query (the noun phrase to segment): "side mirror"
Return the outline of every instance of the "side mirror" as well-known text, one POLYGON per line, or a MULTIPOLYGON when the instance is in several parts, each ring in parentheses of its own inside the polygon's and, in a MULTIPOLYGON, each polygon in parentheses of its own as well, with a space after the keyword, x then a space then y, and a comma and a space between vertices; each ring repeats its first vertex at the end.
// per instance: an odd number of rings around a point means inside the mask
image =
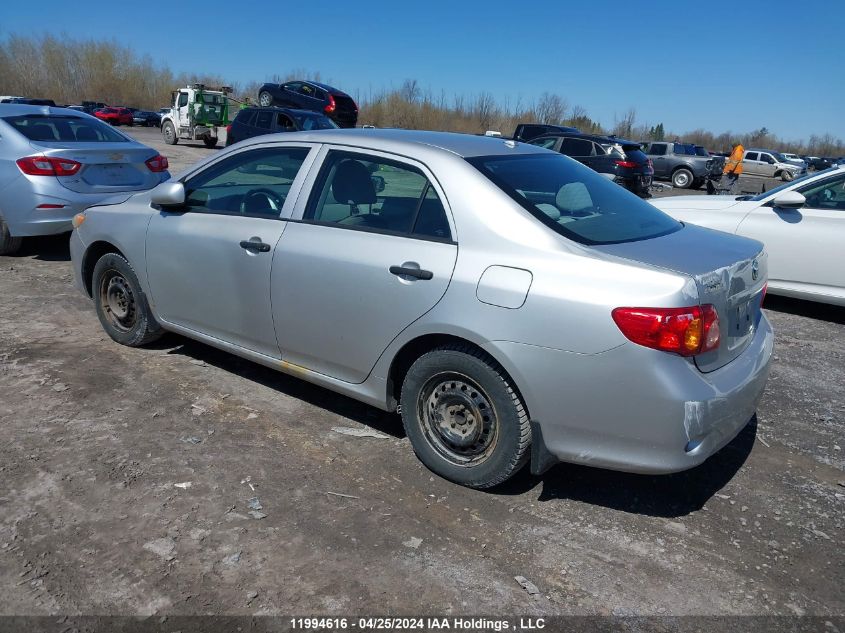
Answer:
POLYGON ((185 191, 183 183, 179 182, 164 182, 155 187, 151 192, 151 203, 165 207, 175 207, 184 205, 185 201, 185 191))
POLYGON ((794 190, 783 192, 775 197, 772 202, 772 206, 776 208, 787 209, 801 209, 806 203, 806 199, 804 195, 794 190))

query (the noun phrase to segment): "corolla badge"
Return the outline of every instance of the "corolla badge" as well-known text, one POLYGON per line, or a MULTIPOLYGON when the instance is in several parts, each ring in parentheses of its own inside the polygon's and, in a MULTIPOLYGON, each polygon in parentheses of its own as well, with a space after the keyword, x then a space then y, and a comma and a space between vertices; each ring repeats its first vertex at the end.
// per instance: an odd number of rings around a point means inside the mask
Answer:
POLYGON ((752 280, 755 281, 758 279, 759 273, 759 263, 757 259, 755 259, 752 263, 751 270, 752 280))

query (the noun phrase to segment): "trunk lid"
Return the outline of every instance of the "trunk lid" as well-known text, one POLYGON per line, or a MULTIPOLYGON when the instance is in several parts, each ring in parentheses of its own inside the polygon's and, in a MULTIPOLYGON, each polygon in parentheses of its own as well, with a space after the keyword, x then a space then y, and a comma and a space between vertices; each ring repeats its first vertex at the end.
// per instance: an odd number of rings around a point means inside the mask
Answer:
MULTIPOLYGON (((600 252, 686 275, 696 283, 700 304, 712 304, 718 312, 721 338, 718 349, 694 357, 695 365, 703 372, 713 371, 727 364, 739 356, 752 340, 762 315, 763 288, 767 278, 767 257, 761 242, 692 225, 686 225, 680 231, 648 240, 592 247, 600 252)), ((673 307, 669 306, 641 306, 646 307, 673 307)))
POLYGON ((145 162, 158 154, 153 149, 128 143, 108 143, 100 142, 88 144, 38 141, 30 144, 39 152, 48 156, 55 156, 70 159, 81 163, 82 167, 75 175, 58 177, 59 183, 67 189, 80 193, 105 193, 127 191, 139 191, 152 188, 160 182, 162 174, 151 172, 145 162))

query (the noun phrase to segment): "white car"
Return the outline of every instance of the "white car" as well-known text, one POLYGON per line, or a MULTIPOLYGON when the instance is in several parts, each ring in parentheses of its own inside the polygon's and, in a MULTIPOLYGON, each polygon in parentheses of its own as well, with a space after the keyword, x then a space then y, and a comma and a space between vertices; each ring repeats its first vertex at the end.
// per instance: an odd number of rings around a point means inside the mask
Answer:
POLYGON ((771 293, 838 305, 845 307, 845 165, 840 165, 796 180, 755 196, 682 196, 657 199, 650 201, 664 212, 681 221, 756 239, 764 243, 769 256, 769 274, 768 289, 771 293))

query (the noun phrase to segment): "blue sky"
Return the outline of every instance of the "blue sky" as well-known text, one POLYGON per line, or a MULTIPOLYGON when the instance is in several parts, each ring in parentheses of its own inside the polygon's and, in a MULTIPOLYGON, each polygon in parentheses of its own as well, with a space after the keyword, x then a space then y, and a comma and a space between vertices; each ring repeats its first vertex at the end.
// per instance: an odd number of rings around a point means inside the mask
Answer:
POLYGON ((500 102, 530 102, 547 90, 586 108, 590 116, 609 126, 632 106, 640 123, 664 123, 667 130, 749 131, 763 126, 789 141, 827 132, 845 139, 845 1, 833 0, 810 3, 780 0, 731 2, 677 0, 560 2, 428 0, 421 2, 371 0, 367 2, 225 2, 206 1, 95 3, 42 0, 36 3, 5 0, 0 5, 0 37, 10 34, 64 33, 75 38, 114 38, 176 71, 217 73, 243 83, 298 69, 321 72, 322 78, 356 96, 398 87, 409 77, 436 94, 472 96, 486 90, 500 102), (187 28, 161 16, 180 19, 185 25, 207 23, 203 28, 187 28))

